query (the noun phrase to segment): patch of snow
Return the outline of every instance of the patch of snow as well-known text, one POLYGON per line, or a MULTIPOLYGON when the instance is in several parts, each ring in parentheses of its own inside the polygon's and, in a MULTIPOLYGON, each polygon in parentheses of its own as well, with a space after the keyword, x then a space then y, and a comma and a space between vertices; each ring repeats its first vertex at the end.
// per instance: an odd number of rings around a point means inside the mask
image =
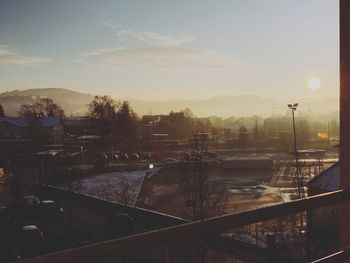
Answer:
POLYGON ((135 190, 134 196, 133 197, 132 204, 135 204, 136 200, 141 189, 144 177, 147 171, 145 170, 136 170, 138 171, 118 172, 114 172, 98 174, 80 179, 76 180, 71 183, 71 191, 83 194, 94 196, 108 201, 119 202, 119 200, 117 196, 117 192, 121 190, 118 181, 118 179, 122 176, 126 177, 131 185, 135 190))

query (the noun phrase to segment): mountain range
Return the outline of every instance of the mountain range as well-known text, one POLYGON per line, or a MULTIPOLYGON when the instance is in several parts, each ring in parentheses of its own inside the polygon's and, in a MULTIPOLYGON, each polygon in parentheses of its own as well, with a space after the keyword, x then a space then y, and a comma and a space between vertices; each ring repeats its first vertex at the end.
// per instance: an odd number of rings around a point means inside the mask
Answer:
MULTIPOLYGON (((199 100, 190 100, 186 99, 180 100, 143 100, 132 98, 127 99, 136 113, 140 116, 147 114, 166 114, 172 111, 179 111, 189 107, 197 117, 216 116, 226 117, 233 116, 245 116, 258 115, 264 117, 281 114, 285 114, 288 109, 286 104, 292 101, 287 100, 251 95, 222 95, 211 98, 199 100)), ((61 88, 47 88, 43 89, 32 89, 11 91, 0 93, 0 103, 4 109, 7 116, 16 116, 21 104, 28 103, 32 103, 40 97, 44 97, 51 98, 64 109, 67 116, 74 115, 72 116, 84 115, 87 109, 86 105, 93 99, 94 95, 61 88)), ((339 101, 338 97, 322 96, 313 97, 303 97, 296 100, 300 103, 299 110, 305 114, 316 116, 338 115, 339 101)), ((117 100, 125 100, 122 98, 113 98, 117 100)))

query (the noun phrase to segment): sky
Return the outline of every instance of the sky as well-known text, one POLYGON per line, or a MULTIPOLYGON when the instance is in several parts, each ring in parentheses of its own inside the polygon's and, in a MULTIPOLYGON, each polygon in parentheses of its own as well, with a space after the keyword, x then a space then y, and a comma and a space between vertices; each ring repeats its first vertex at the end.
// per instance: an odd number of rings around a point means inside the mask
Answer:
POLYGON ((162 0, 121 0, 0 0, 0 92, 19 89, 58 87, 94 94, 108 94, 114 97, 163 100, 174 99, 204 99, 221 95, 237 95, 248 94, 278 98, 295 98, 309 96, 338 96, 339 86, 339 29, 338 0, 178 0, 174 1, 162 0))

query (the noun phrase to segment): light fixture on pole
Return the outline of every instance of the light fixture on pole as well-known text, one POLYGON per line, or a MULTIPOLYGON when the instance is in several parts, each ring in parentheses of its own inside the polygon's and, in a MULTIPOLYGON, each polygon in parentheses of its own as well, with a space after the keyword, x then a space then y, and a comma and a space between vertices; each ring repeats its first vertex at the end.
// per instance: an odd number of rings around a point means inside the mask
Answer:
POLYGON ((289 109, 292 111, 293 130, 294 142, 294 148, 296 167, 296 175, 298 194, 298 195, 299 200, 302 196, 302 183, 299 166, 298 158, 297 143, 296 134, 295 121, 295 117, 294 112, 296 111, 299 104, 297 103, 293 103, 291 104, 287 104, 289 109))

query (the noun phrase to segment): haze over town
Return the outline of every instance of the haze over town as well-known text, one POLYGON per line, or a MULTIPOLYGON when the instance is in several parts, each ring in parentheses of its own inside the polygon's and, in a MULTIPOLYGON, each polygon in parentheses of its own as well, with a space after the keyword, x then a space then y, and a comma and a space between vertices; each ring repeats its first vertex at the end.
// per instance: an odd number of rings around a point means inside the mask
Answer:
MULTIPOLYGON (((194 100, 186 99, 158 100, 143 100, 132 98, 127 98, 136 113, 140 116, 147 114, 167 114, 171 111, 179 111, 189 107, 197 117, 202 117, 214 116, 225 117, 236 116, 241 117, 255 115, 266 117, 273 115, 285 115, 287 110, 286 104, 291 101, 284 99, 280 99, 251 95, 232 96, 227 95, 225 96, 217 96, 207 99, 198 99, 194 100)), ((87 94, 65 89, 50 88, 48 89, 33 89, 18 91, 4 92, 0 94, 0 103, 4 108, 8 116, 16 116, 22 104, 31 103, 41 97, 51 98, 65 109, 66 114, 77 116, 86 114, 87 110, 87 104, 93 99, 93 95, 87 94)), ((309 97, 307 96, 297 99, 301 106, 298 114, 310 117, 322 117, 326 121, 334 118, 338 119, 338 114, 339 102, 337 96, 327 96, 309 97)), ((113 98, 117 100, 122 100, 123 98, 117 97, 113 98)))

